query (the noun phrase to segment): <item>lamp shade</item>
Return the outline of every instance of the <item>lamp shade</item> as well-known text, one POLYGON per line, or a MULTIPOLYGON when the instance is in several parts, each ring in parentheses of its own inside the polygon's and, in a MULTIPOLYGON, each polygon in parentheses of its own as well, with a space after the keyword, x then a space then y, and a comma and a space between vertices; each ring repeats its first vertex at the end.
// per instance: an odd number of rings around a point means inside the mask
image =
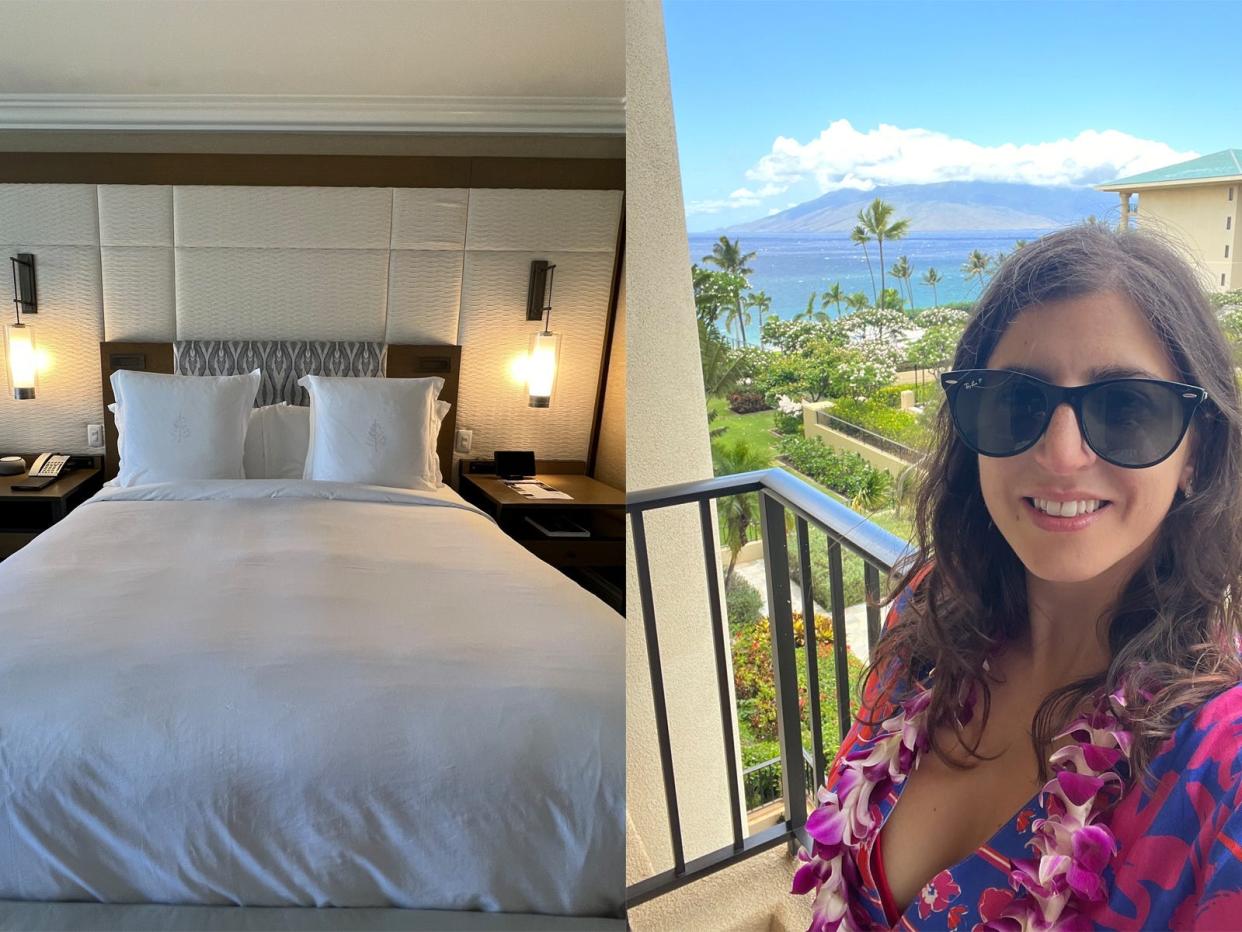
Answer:
POLYGON ((9 386, 13 393, 14 398, 19 400, 34 399, 37 376, 37 360, 35 344, 34 328, 30 324, 15 323, 4 325, 5 343, 5 355, 9 386))
POLYGON ((532 335, 528 357, 527 378, 530 407, 543 408, 549 407, 555 386, 560 344, 560 334, 542 331, 532 335))

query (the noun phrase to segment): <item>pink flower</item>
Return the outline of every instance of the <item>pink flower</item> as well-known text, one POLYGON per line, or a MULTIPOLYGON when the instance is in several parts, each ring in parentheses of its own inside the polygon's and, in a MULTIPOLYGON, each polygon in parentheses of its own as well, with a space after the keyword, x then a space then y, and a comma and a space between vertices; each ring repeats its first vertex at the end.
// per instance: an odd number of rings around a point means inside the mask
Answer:
POLYGON ((934 912, 942 912, 952 900, 956 898, 960 892, 960 888, 953 880, 949 871, 945 870, 937 874, 922 890, 919 897, 919 912, 920 918, 925 920, 934 912))

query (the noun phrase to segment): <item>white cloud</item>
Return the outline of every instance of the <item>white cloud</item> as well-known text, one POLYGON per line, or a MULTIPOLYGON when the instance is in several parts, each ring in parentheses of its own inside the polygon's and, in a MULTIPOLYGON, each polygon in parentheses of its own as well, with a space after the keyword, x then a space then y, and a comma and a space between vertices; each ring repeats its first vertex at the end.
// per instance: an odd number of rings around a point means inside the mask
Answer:
POLYGON ((761 184, 757 193, 743 187, 736 192, 761 198, 783 192, 798 182, 813 178, 822 193, 843 188, 870 190, 878 185, 919 184, 949 181, 1016 182, 1047 186, 1084 186, 1146 171, 1197 157, 1196 151, 1180 152, 1161 142, 1141 139, 1115 130, 1084 130, 1071 139, 1020 145, 986 146, 925 129, 907 129, 885 124, 864 133, 854 129, 844 118, 831 124, 806 145, 784 135, 774 140, 770 152, 745 174, 749 181, 761 184))

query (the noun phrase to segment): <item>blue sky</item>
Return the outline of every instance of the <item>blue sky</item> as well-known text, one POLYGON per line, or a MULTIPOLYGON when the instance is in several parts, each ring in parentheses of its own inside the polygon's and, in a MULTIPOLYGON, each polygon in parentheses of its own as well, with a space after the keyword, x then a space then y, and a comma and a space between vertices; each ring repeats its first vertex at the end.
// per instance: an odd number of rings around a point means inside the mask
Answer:
POLYGON ((774 0, 664 0, 671 80, 689 230, 699 232, 766 215, 836 188, 954 180, 1007 180, 1059 185, 1096 183, 1227 148, 1242 148, 1242 92, 1229 76, 1242 34, 1242 2, 1075 2, 1008 0, 965 2, 785 2, 774 0))

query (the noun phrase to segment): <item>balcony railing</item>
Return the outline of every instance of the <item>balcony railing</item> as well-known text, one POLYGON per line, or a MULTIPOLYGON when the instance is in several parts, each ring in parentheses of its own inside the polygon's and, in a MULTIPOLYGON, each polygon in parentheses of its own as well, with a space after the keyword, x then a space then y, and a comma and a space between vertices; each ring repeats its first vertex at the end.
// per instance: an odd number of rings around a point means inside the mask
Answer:
MULTIPOLYGON (((880 581, 907 552, 907 545, 900 539, 782 469, 776 468, 628 493, 627 497, 651 683, 674 867, 629 886, 626 900, 632 907, 782 843, 810 846, 804 829, 809 807, 802 741, 786 515, 794 516, 804 619, 814 619, 810 540, 811 527, 826 533, 839 733, 844 737, 851 722, 842 561, 842 547, 864 560, 868 644, 873 647, 880 634, 880 581), (724 736, 724 762, 730 809, 733 843, 687 862, 682 836, 646 534, 646 513, 692 502, 698 505, 707 583, 710 631, 715 655, 717 695, 724 736), (739 789, 739 756, 733 740, 735 712, 731 700, 715 528, 710 503, 723 496, 759 494, 775 688, 784 818, 779 824, 750 836, 743 832, 743 805, 739 789)), ((813 787, 823 783, 827 763, 823 745, 815 623, 805 624, 810 726, 813 747, 810 756, 813 787)))

